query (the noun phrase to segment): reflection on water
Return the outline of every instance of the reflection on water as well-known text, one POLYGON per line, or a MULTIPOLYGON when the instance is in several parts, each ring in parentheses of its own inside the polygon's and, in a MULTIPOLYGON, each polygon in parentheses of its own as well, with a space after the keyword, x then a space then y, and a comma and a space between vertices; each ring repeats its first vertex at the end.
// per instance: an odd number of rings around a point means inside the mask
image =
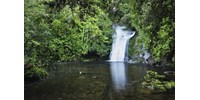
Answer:
POLYGON ((86 63, 70 63, 60 64, 55 66, 56 70, 49 73, 49 78, 40 82, 29 84, 25 84, 24 91, 24 96, 25 100, 174 100, 174 94, 167 94, 157 93, 147 90, 142 89, 139 85, 145 74, 148 69, 146 66, 138 64, 128 64, 121 62, 110 63, 100 62, 90 62, 86 63))
POLYGON ((127 85, 127 77, 126 72, 127 74, 127 69, 124 63, 125 62, 111 62, 110 64, 111 66, 110 67, 112 79, 113 85, 116 91, 119 92, 120 90, 124 90, 125 88, 126 83, 127 85))

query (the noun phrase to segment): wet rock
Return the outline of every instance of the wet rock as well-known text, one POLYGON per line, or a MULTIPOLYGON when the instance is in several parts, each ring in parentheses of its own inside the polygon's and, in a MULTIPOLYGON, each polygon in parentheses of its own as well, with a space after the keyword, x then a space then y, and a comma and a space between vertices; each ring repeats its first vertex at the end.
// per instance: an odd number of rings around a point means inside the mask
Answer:
POLYGON ((146 59, 147 64, 148 64, 152 66, 155 62, 153 58, 152 57, 151 55, 150 57, 146 59))

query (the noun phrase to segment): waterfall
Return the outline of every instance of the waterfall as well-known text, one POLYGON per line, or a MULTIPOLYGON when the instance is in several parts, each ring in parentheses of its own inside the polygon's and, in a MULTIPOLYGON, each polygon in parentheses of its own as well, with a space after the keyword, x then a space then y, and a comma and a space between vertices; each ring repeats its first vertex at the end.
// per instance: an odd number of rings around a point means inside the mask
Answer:
POLYGON ((113 27, 115 30, 114 34, 113 35, 112 52, 111 50, 110 57, 110 61, 127 61, 128 59, 128 47, 129 39, 135 35, 135 32, 127 30, 124 30, 127 28, 123 26, 113 25, 113 27))

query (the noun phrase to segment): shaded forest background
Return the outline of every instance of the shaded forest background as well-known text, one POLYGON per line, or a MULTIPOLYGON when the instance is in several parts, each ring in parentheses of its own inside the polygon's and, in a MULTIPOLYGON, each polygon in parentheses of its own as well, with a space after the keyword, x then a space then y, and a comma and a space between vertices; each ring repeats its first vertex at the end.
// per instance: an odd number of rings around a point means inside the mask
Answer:
POLYGON ((130 58, 134 58, 139 54, 144 52, 144 50, 141 50, 144 45, 145 50, 151 53, 155 63, 163 66, 164 65, 168 67, 174 67, 175 59, 175 0, 24 0, 24 56, 25 79, 32 79, 41 80, 48 76, 47 71, 52 64, 56 62, 75 61, 83 61, 87 59, 95 60, 96 58, 109 59, 109 54, 111 50, 112 40, 112 32, 113 34, 112 25, 114 24, 125 25, 130 29, 136 31, 136 35, 130 40, 129 47, 129 54, 130 58))

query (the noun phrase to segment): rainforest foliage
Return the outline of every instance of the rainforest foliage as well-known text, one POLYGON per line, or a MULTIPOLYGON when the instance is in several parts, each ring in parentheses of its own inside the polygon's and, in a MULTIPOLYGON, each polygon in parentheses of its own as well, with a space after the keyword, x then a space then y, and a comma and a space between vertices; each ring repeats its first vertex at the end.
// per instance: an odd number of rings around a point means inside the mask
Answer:
POLYGON ((154 71, 150 70, 149 70, 144 77, 143 82, 141 84, 142 87, 145 88, 151 89, 153 90, 157 90, 161 92, 165 92, 169 90, 174 90, 175 88, 175 82, 172 80, 167 80, 165 75, 161 75, 154 71))
MULTIPOLYGON (((143 45, 146 51, 150 52, 152 54, 152 58, 155 59, 156 63, 162 64, 169 65, 173 66, 175 58, 175 11, 175 5, 174 0, 25 0, 24 7, 24 35, 25 75, 29 78, 35 76, 31 73, 37 72, 41 74, 46 74, 43 76, 47 76, 45 69, 49 66, 56 62, 73 61, 80 61, 84 60, 86 56, 98 56, 98 58, 104 58, 109 59, 109 53, 111 49, 112 39, 112 25, 115 24, 124 25, 133 30, 136 31, 136 35, 130 40, 129 51, 130 57, 134 57, 143 52, 141 49, 143 45)), ((36 78, 39 79, 44 79, 42 78, 36 78)))

